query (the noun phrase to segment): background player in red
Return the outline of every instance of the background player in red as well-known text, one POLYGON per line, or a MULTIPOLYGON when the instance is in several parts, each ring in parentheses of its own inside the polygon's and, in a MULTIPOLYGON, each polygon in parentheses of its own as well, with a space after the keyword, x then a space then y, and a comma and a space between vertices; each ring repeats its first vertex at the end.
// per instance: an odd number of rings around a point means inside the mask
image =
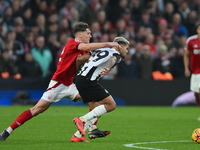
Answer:
MULTIPOLYGON (((194 35, 190 37, 187 39, 185 51, 184 58, 185 76, 187 77, 191 76, 190 84, 190 88, 192 92, 193 90, 196 100, 196 101, 200 107, 200 104, 200 69, 200 23, 197 28, 197 35, 194 35), (191 74, 190 71, 191 68, 192 76, 191 74), (189 68, 189 63, 190 65, 190 69, 189 68)), ((200 120, 200 118, 197 119, 200 120)))
MULTIPOLYGON (((84 51, 94 50, 100 48, 109 46, 113 46, 120 47, 118 43, 114 42, 98 43, 89 43, 91 37, 91 33, 90 28, 87 23, 81 22, 80 22, 75 25, 73 29, 75 37, 75 38, 70 39, 64 48, 61 54, 58 64, 57 69, 52 78, 47 89, 43 94, 41 98, 35 106, 21 113, 11 125, 5 130, 0 134, 0 141, 2 141, 6 139, 14 130, 33 117, 36 116, 41 113, 48 109, 53 102, 56 102, 60 100, 65 97, 72 100, 81 100, 81 98, 75 85, 73 82, 73 79, 76 73, 76 58, 80 55, 84 54, 83 50, 84 51)), ((87 140, 83 137, 79 138, 74 136, 73 141, 74 142, 87 142, 87 140)))

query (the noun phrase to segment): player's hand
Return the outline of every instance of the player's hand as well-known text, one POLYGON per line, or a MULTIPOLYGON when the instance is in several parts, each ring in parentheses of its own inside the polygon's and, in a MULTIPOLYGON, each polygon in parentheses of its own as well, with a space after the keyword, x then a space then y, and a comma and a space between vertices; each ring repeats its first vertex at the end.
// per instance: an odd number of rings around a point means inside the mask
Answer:
POLYGON ((186 77, 190 77, 190 73, 191 74, 189 70, 190 69, 186 69, 185 71, 185 75, 186 77))
POLYGON ((111 69, 109 68, 104 68, 104 71, 102 71, 101 76, 102 77, 108 74, 111 69))
POLYGON ((112 47, 114 46, 118 48, 123 48, 116 42, 108 42, 109 46, 112 47))

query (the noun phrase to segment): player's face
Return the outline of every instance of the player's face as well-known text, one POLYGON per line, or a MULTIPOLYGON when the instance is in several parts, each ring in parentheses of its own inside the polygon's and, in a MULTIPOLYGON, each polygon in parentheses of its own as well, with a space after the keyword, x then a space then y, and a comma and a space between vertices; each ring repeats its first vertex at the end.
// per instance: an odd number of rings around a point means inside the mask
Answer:
POLYGON ((126 58, 125 57, 128 52, 128 49, 129 45, 127 44, 125 45, 121 45, 122 49, 120 50, 120 54, 122 58, 126 58))
POLYGON ((85 43, 89 43, 90 41, 91 36, 92 38, 90 29, 86 29, 86 31, 82 32, 80 32, 80 36, 81 40, 80 38, 81 42, 85 43))

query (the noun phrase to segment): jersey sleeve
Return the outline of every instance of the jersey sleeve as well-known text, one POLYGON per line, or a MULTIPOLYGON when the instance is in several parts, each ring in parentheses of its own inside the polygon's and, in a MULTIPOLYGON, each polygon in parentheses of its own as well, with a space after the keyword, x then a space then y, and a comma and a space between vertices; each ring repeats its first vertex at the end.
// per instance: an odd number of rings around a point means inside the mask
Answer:
POLYGON ((117 59, 116 63, 119 63, 121 61, 121 57, 120 54, 116 53, 114 53, 113 56, 115 56, 117 59))
POLYGON ((72 38, 69 42, 69 45, 70 49, 77 49, 79 44, 81 43, 73 39, 72 38))

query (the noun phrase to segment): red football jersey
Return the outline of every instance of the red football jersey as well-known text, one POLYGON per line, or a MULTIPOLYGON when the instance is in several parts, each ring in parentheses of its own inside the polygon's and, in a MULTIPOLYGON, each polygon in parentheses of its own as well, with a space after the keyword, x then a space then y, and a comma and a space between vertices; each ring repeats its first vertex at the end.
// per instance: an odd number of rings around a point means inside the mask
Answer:
POLYGON ((52 80, 55 80, 62 83, 63 84, 67 86, 71 85, 73 83, 73 79, 76 74, 76 59, 78 55, 82 55, 82 54, 86 53, 86 51, 82 51, 77 49, 77 47, 81 42, 77 39, 73 38, 69 40, 63 49, 62 53, 61 54, 58 62, 57 69, 52 78, 52 80))
POLYGON ((186 46, 186 50, 190 51, 191 53, 190 67, 193 74, 200 74, 200 40, 198 39, 198 35, 194 35, 192 36, 187 39, 186 46))

